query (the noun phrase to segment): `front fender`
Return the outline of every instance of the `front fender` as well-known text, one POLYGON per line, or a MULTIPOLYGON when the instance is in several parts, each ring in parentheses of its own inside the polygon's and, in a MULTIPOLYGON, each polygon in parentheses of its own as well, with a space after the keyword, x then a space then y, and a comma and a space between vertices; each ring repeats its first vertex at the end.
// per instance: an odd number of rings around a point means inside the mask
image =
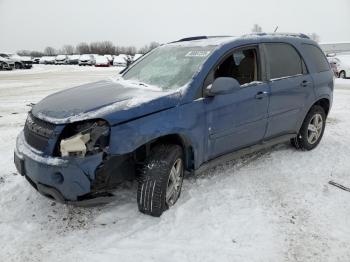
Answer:
POLYGON ((113 155, 120 155, 130 153, 134 151, 141 146, 155 139, 168 135, 178 134, 182 137, 192 146, 195 157, 195 166, 203 160, 204 154, 204 147, 206 139, 204 134, 204 123, 205 119, 202 107, 202 103, 193 103, 195 102, 183 105, 140 118, 129 122, 111 127, 111 132, 109 152, 113 155))

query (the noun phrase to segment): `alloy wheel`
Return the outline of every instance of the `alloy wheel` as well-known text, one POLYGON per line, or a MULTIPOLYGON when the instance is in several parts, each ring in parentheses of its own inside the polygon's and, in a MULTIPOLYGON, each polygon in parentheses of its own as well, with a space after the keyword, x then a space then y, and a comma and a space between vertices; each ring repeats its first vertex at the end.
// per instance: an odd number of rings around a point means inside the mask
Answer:
POLYGON ((171 169, 167 185, 166 196, 166 202, 168 206, 170 206, 174 205, 178 198, 180 194, 183 178, 183 163, 181 158, 180 158, 176 160, 171 169))
POLYGON ((309 124, 308 126, 307 139, 310 144, 315 144, 321 136, 323 128, 323 120, 321 114, 315 114, 311 119, 309 124))

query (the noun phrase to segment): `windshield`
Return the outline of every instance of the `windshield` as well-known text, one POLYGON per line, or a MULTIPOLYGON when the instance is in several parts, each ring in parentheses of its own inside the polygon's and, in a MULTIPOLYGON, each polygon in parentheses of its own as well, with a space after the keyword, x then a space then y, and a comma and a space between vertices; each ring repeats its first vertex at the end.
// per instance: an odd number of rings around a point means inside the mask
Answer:
POLYGON ((164 91, 178 88, 183 86, 188 83, 204 61, 206 60, 215 46, 182 46, 166 45, 168 46, 163 46, 156 49, 142 59, 123 75, 124 80, 134 80, 148 85, 160 87, 164 91))

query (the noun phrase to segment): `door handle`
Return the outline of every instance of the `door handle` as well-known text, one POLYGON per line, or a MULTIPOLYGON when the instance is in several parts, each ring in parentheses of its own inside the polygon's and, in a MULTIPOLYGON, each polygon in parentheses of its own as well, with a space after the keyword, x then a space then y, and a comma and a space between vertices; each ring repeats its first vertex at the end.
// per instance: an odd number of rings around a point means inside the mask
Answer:
POLYGON ((310 84, 312 83, 306 80, 305 80, 301 82, 303 83, 299 84, 301 85, 299 86, 306 87, 310 84))
POLYGON ((255 99, 257 99, 261 100, 262 99, 268 95, 268 92, 264 91, 263 92, 259 92, 255 95, 255 99))

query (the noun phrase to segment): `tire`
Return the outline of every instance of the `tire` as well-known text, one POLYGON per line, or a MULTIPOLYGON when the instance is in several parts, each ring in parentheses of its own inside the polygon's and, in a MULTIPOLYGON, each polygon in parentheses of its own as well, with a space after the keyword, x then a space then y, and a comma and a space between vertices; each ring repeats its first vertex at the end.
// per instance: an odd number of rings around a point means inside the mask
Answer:
POLYGON ((149 156, 146 160, 142 171, 139 178, 137 197, 139 211, 145 214, 157 217, 161 216, 163 212, 167 210, 170 206, 174 205, 180 196, 181 192, 184 170, 184 161, 182 148, 178 145, 169 144, 171 145, 160 144, 154 147, 151 151, 149 156))
POLYGON ((321 140, 323 136, 325 128, 326 122, 326 115, 324 109, 318 105, 314 105, 310 110, 305 118, 301 128, 296 138, 291 139, 291 144, 297 149, 308 151, 313 149, 317 147, 321 140))
POLYGON ((3 70, 3 63, 0 62, 0 70, 3 70))
POLYGON ((21 63, 17 62, 15 64, 15 69, 23 69, 23 65, 21 63))
POLYGON ((347 79, 346 78, 346 72, 345 71, 341 71, 339 74, 339 78, 347 79))

